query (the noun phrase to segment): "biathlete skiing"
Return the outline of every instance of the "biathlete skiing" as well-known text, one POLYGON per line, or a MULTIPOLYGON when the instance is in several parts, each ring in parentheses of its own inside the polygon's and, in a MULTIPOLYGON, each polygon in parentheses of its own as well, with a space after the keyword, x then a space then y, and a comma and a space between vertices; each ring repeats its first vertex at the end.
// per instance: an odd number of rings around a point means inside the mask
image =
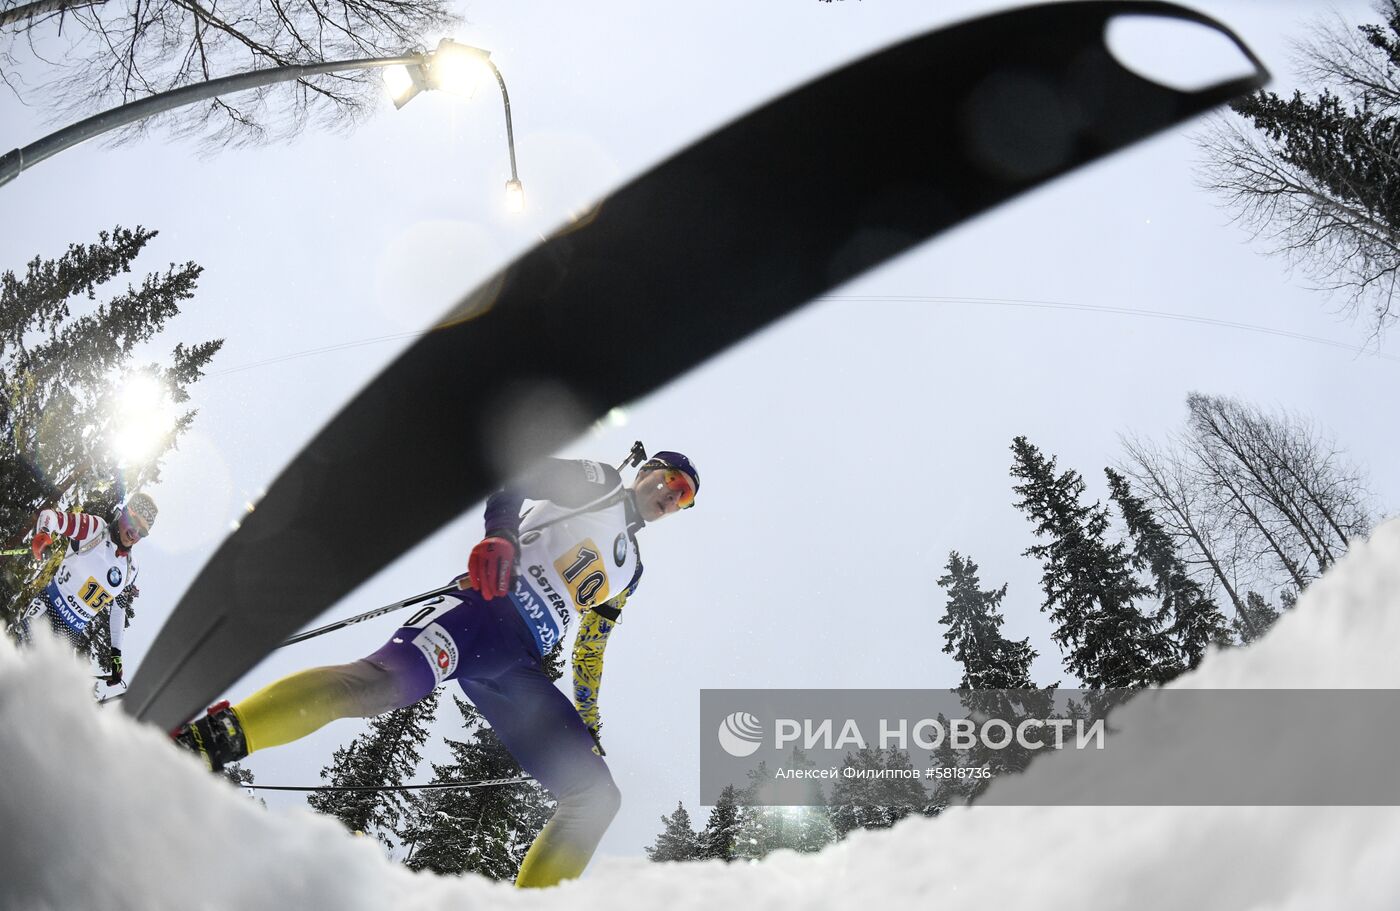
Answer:
POLYGON ((46 612, 53 630, 76 648, 81 648, 89 626, 103 609, 108 611, 111 648, 110 675, 104 679, 108 686, 115 686, 124 678, 121 647, 126 623, 126 610, 117 608, 119 596, 135 597, 137 568, 131 552, 138 542, 149 535, 159 510, 149 495, 138 492, 129 498, 111 523, 91 514, 61 512, 51 509, 41 510, 30 545, 36 560, 41 558, 56 536, 66 536, 68 552, 47 585, 19 618, 16 631, 20 642, 29 641, 31 621, 46 612))
POLYGON ((603 758, 598 700, 605 644, 643 571, 635 535, 642 528, 694 503, 700 478, 692 462, 679 452, 661 451, 643 463, 629 488, 616 468, 594 461, 548 459, 486 500, 485 537, 471 550, 467 570, 451 593, 420 608, 378 651, 358 661, 303 671, 277 681, 231 707, 226 701, 176 732, 177 743, 202 755, 213 771, 258 750, 296 741, 338 718, 374 716, 414 704, 448 681, 456 680, 524 770, 552 793, 558 808, 524 858, 515 884, 522 887, 548 886, 581 874, 620 805, 620 794, 603 758), (542 658, 567 636, 577 614, 580 618, 572 656, 574 704, 550 680, 542 658), (538 501, 521 517, 524 500, 538 501))

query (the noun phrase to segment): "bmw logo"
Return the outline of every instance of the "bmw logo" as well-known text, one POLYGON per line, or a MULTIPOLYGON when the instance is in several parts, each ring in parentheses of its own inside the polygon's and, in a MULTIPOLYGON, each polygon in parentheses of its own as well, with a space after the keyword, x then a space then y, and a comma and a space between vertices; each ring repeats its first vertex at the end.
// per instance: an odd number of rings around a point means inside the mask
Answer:
POLYGON ((622 566, 626 559, 628 551, 628 538, 625 532, 617 536, 614 542, 613 555, 615 563, 618 567, 622 566))
POLYGON ((106 577, 110 586, 116 587, 120 585, 122 581, 122 573, 118 567, 110 567, 106 577))

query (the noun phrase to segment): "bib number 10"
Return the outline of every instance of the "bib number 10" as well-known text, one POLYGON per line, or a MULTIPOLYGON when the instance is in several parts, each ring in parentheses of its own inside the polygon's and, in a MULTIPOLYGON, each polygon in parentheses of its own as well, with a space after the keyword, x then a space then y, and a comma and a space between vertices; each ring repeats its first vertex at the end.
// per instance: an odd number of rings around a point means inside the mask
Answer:
POLYGON ((100 582, 90 576, 82 587, 79 593, 81 600, 91 608, 94 613, 111 604, 112 596, 100 582))
POLYGON ((553 563, 554 567, 566 584, 575 603, 582 609, 606 600, 609 592, 608 579, 602 563, 597 545, 590 539, 586 539, 553 563))

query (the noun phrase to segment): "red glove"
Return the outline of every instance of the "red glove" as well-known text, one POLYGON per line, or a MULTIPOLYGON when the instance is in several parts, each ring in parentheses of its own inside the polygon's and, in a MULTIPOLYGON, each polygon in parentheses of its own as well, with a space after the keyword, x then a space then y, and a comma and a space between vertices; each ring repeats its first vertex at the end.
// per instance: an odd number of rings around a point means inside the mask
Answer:
POLYGON ((52 536, 46 532, 42 531, 38 531, 34 535, 31 541, 31 547, 33 555, 36 560, 42 559, 44 550, 52 543, 52 536))
POLYGON ((469 559, 468 574, 472 585, 487 600, 506 595, 512 587, 517 551, 515 542, 503 534, 494 534, 486 537, 472 549, 469 559))

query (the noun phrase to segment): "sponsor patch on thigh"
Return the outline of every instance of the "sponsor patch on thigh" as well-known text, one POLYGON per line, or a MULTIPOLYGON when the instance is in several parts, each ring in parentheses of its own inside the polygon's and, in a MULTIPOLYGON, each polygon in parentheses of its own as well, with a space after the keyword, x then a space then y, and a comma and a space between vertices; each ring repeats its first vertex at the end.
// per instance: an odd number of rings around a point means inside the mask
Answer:
POLYGON ((440 684, 449 678, 457 670, 459 659, 459 651, 457 645, 447 630, 437 623, 430 623, 410 641, 421 652, 430 664, 436 677, 436 682, 440 684))

